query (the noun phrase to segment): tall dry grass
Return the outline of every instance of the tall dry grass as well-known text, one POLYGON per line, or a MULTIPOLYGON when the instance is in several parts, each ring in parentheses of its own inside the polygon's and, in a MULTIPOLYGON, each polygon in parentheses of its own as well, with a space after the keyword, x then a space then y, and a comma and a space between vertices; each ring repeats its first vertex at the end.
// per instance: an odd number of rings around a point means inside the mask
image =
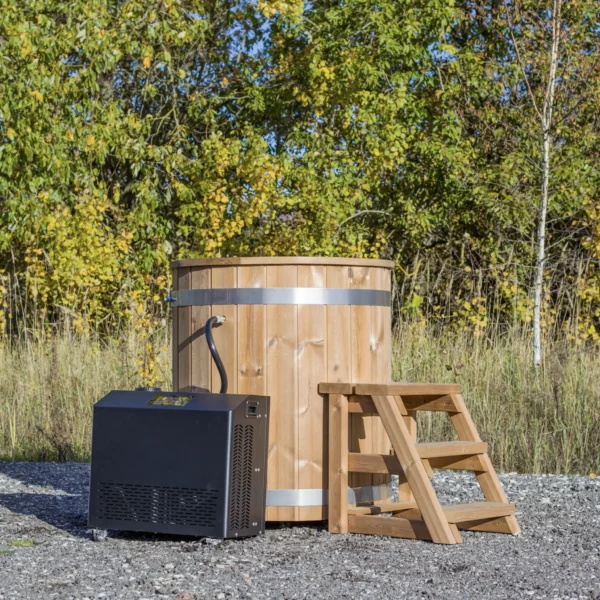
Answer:
MULTIPOLYGON (((531 365, 530 333, 516 329, 492 339, 467 334, 439 336, 425 323, 403 323, 397 329, 394 346, 394 378, 398 381, 460 382, 464 387, 466 401, 483 438, 490 442, 494 463, 502 471, 584 473, 597 472, 600 468, 600 351, 597 347, 578 348, 563 341, 548 342, 543 368, 536 372, 531 365)), ((140 385, 138 357, 147 341, 130 334, 108 341, 65 331, 50 338, 29 335, 0 348, 0 460, 88 460, 93 403, 111 389, 132 389, 140 385)), ((423 439, 442 439, 452 437, 446 415, 422 414, 420 428, 423 439)), ((169 354, 164 350, 158 359, 164 389, 170 389, 169 354)))
MULTIPOLYGON (((124 334, 119 338, 106 340, 70 332, 66 330, 51 337, 30 335, 22 336, 8 345, 0 346, 0 460, 87 460, 89 456, 93 404, 111 389, 131 389, 143 385, 139 372, 139 357, 143 355, 147 340, 132 334, 124 334)), ((157 363, 165 388, 170 388, 170 359, 164 351, 158 358, 157 363)))
MULTIPOLYGON (((490 442, 492 459, 498 470, 537 473, 575 473, 588 474, 600 470, 600 350, 597 346, 579 347, 563 340, 546 342, 543 366, 537 370, 532 367, 532 344, 529 330, 516 329, 491 338, 468 335, 438 336, 424 323, 399 325, 394 346, 393 375, 397 381, 432 381, 462 384, 466 402, 483 439, 490 442)), ((423 439, 450 439, 453 433, 445 414, 425 413, 420 416, 420 431, 423 439)))

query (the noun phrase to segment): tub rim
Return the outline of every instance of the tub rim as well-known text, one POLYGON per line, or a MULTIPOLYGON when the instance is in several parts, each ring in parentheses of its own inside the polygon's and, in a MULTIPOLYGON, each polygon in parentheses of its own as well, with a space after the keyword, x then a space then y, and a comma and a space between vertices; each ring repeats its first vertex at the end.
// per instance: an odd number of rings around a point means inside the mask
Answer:
POLYGON ((340 257, 240 257, 218 258, 199 258, 178 260, 171 262, 170 266, 172 270, 180 268, 199 267, 253 266, 290 265, 323 266, 373 267, 389 269, 394 269, 395 265, 394 261, 381 259, 348 258, 340 257))

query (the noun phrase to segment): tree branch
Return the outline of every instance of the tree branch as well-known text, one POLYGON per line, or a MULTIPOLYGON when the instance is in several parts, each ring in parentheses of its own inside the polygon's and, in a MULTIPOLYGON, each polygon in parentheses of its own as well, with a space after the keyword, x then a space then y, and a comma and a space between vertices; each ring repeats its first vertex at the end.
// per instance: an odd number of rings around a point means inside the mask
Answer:
POLYGON ((518 45, 513 32, 514 24, 510 12, 510 8, 507 1, 505 3, 509 28, 509 33, 516 53, 517 61, 524 78, 528 92, 535 110, 541 120, 543 121, 544 117, 539 109, 534 95, 529 82, 529 79, 524 68, 523 61, 522 61, 518 45))
POLYGON ((380 214, 387 215, 391 214, 387 211, 379 210, 364 210, 360 211, 344 220, 338 226, 334 235, 334 239, 336 240, 340 233, 343 226, 348 222, 354 219, 361 217, 366 214, 380 214))

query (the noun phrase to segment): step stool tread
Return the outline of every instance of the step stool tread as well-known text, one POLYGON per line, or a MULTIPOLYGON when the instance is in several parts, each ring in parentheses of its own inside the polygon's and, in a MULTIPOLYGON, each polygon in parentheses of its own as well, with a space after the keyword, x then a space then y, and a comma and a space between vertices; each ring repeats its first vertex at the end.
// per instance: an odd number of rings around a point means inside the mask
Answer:
POLYGON ((462 389, 460 384, 413 383, 389 383, 385 384, 369 383, 355 384, 354 391, 357 395, 398 395, 402 396, 421 395, 429 395, 460 394, 462 389))
POLYGON ((488 452, 488 444, 484 442, 454 441, 448 442, 439 442, 417 443, 416 447, 421 458, 434 458, 480 454, 488 452))
POLYGON ((475 502, 471 503, 459 504, 447 506, 443 506, 442 509, 449 523, 457 523, 502 517, 514 515, 516 508, 514 504, 507 503, 485 502, 475 502))

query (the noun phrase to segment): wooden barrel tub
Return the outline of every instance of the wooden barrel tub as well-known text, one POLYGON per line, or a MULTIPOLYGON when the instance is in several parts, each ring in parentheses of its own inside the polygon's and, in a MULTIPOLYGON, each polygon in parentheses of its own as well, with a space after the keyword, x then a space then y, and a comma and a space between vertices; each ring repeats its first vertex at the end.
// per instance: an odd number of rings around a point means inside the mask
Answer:
MULTIPOLYGON (((215 342, 227 370, 230 393, 250 393, 271 396, 267 490, 267 521, 306 521, 327 519, 327 410, 317 388, 320 382, 389 382, 391 378, 391 316, 390 301, 392 261, 334 258, 273 258, 227 258, 182 260, 172 263, 174 296, 173 333, 173 390, 190 392, 201 387, 218 393, 221 380, 207 348, 203 327, 210 315, 225 315, 225 324, 213 330, 215 342)), ((352 414, 350 424, 350 450, 388 454, 391 446, 378 417, 352 414)), ((388 501, 391 495, 389 477, 384 475, 352 474, 349 503, 388 501)))

